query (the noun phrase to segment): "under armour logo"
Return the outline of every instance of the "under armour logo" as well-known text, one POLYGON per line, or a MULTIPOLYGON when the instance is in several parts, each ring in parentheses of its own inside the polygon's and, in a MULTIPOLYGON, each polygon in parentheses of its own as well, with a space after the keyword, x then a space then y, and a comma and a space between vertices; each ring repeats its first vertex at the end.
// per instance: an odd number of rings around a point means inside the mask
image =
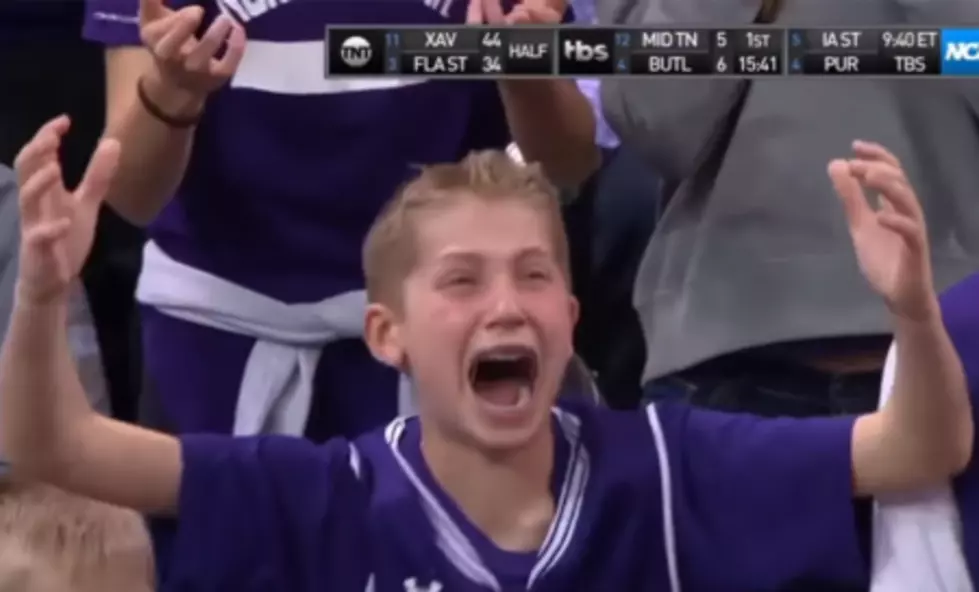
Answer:
POLYGON ((443 588, 442 584, 440 582, 434 581, 425 586, 419 584, 416 578, 409 578, 404 581, 404 586, 405 592, 441 592, 443 588))

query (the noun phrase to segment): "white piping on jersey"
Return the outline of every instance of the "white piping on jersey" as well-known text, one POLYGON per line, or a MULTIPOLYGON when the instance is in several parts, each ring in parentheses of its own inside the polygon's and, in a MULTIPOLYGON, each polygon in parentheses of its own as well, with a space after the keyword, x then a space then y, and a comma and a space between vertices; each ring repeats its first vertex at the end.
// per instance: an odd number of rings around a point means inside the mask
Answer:
POLYGON ((353 443, 349 443, 349 458, 348 460, 350 468, 356 478, 360 479, 362 475, 362 470, 361 457, 359 451, 353 443))
POLYGON ((453 563, 462 574, 474 582, 498 591, 500 587, 495 577, 483 563, 469 541, 453 521, 428 488, 424 485, 398 449, 398 443, 405 427, 405 418, 397 418, 385 429, 385 436, 395 458, 409 480, 421 496, 423 508, 433 525, 436 536, 436 543, 448 560, 453 563))
POLYGON ((654 403, 646 406, 646 413, 654 441, 660 469, 660 478, 663 515, 664 541, 667 566, 670 582, 671 592, 681 592, 675 537, 675 523, 673 513, 671 473, 669 458, 662 426, 654 403))
POLYGON ((556 407, 553 411, 563 429, 571 447, 573 460, 577 455, 576 462, 569 462, 567 467, 555 516, 541 549, 540 556, 529 577, 528 590, 559 561, 569 547, 580 516, 585 488, 590 470, 590 459, 587 451, 580 443, 580 418, 556 407))
POLYGON ((324 39, 307 41, 281 42, 258 40, 247 40, 242 59, 230 83, 231 88, 256 90, 283 95, 325 95, 388 90, 418 85, 428 82, 424 79, 384 77, 370 78, 326 77, 326 53, 324 39))
MULTIPOLYGON (((526 587, 531 590, 534 583, 558 563, 570 545, 582 509, 589 470, 589 456, 579 439, 580 419, 564 410, 554 409, 554 413, 571 448, 568 464, 554 517, 526 587)), ((499 592, 501 588, 499 583, 460 528, 454 522, 429 489, 425 486, 399 450, 398 444, 405 427, 405 418, 399 418, 390 423, 385 431, 385 436, 393 454, 406 476, 419 493, 425 511, 433 525, 437 538, 436 543, 447 559, 466 577, 475 583, 499 592)))

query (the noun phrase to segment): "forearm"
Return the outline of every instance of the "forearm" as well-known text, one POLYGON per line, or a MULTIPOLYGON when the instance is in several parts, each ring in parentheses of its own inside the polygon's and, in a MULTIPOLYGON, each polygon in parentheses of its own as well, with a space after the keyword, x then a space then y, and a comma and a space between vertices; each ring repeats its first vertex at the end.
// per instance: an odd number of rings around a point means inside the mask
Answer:
POLYGON ((511 134, 527 162, 539 162, 554 182, 563 187, 574 187, 586 180, 600 165, 600 154, 595 142, 595 118, 591 106, 572 80, 511 80, 498 83, 511 134))
POLYGON ((15 305, 0 358, 0 431, 3 454, 17 469, 30 477, 48 481, 57 480, 71 463, 77 441, 76 430, 90 421, 94 414, 87 400, 74 365, 68 343, 67 330, 67 301, 49 305, 37 305, 19 302, 15 305))
POLYGON ((0 449, 17 475, 51 484, 80 495, 146 512, 167 513, 175 508, 180 481, 181 464, 179 443, 174 438, 104 417, 94 412, 87 400, 70 349, 67 333, 67 303, 39 305, 21 301, 17 303, 0 357, 0 449))
MULTIPOLYGON (((130 222, 141 226, 149 223, 173 196, 184 175, 192 148, 195 128, 174 129, 150 114, 133 92, 131 101, 117 120, 108 122, 105 135, 119 140, 122 147, 119 169, 106 199, 108 203, 130 222)), ((204 105, 201 99, 167 91, 159 84, 147 78, 147 94, 166 113, 173 116, 198 114, 204 105)))
POLYGON ((916 468, 914 481, 924 485, 945 479, 963 469, 971 457, 974 430, 968 393, 961 362, 944 326, 936 303, 936 311, 928 321, 898 320, 895 325, 895 341, 897 352, 895 383, 891 399, 883 410, 885 430, 882 445, 891 457, 916 468))

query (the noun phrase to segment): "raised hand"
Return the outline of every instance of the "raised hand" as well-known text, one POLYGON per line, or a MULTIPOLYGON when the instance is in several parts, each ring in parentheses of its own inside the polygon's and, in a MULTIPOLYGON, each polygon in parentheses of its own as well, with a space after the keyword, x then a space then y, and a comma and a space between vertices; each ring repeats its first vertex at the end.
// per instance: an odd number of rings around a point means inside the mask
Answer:
POLYGON ((937 305, 930 263, 929 248, 925 222, 921 206, 897 158, 879 144, 858 141, 853 144, 855 158, 851 160, 833 160, 828 169, 836 191, 844 207, 860 268, 874 289, 883 297, 894 315, 919 321, 934 313, 937 305), (877 210, 871 208, 865 189, 879 195, 877 210))
POLYGON ((567 6, 565 0, 525 0, 516 5, 510 13, 505 13, 499 0, 470 0, 467 15, 467 24, 476 24, 510 25, 533 24, 561 24, 567 6))
POLYGON ((218 16, 199 40, 195 35, 201 24, 204 14, 203 8, 199 6, 188 6, 176 11, 166 7, 163 0, 140 0, 140 30, 142 42, 154 57, 161 83, 195 96, 204 97, 226 83, 235 72, 243 56, 246 38, 243 28, 226 15, 218 16), (222 57, 218 57, 223 47, 224 53, 222 57))
POLYGON ((19 202, 22 228, 18 285, 18 297, 37 303, 51 302, 68 296, 70 286, 79 273, 91 249, 100 206, 118 165, 120 146, 116 140, 103 140, 94 152, 83 180, 75 191, 68 191, 64 186, 58 154, 62 138, 69 128, 70 122, 66 116, 60 116, 44 125, 20 152, 15 161, 19 192, 19 202))

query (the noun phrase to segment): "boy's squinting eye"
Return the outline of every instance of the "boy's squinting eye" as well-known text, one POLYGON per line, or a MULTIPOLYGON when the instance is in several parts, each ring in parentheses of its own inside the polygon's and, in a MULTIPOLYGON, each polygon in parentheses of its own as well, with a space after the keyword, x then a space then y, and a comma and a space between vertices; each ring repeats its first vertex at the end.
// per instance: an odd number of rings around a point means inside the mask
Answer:
POLYGON ((476 283, 476 279, 475 275, 467 272, 463 273, 456 272, 448 274, 441 279, 440 284, 445 287, 462 287, 471 286, 476 283))
POLYGON ((537 283, 548 281, 552 276, 552 272, 549 266, 538 262, 533 264, 522 266, 520 273, 521 279, 537 283))

